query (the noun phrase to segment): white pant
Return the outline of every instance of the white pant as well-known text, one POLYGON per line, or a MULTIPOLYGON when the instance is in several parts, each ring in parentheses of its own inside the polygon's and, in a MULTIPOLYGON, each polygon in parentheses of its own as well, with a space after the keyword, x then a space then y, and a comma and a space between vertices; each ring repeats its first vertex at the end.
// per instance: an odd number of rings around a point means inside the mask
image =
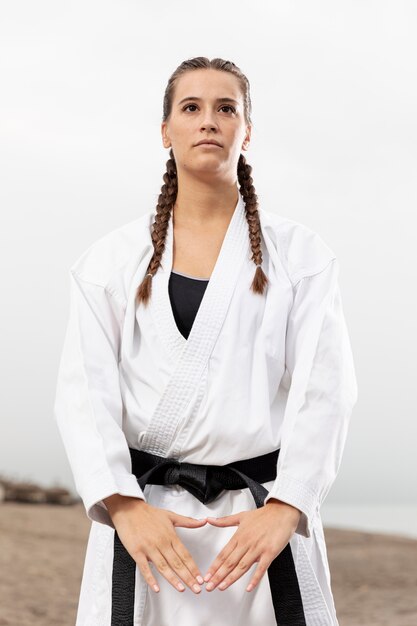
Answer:
MULTIPOLYGON (((252 592, 247 592, 246 588, 256 568, 256 562, 244 575, 224 591, 216 589, 208 593, 203 585, 200 594, 194 594, 187 586, 184 592, 177 591, 159 572, 155 566, 151 566, 161 590, 156 594, 145 582, 137 566, 136 571, 134 626, 172 626, 173 622, 184 626, 259 626, 276 626, 276 622, 267 572, 252 592)), ((319 514, 314 517, 313 531, 310 539, 294 533, 290 541, 303 603, 307 626, 339 626, 336 614, 330 583, 330 574, 321 518, 319 514)), ((111 626, 111 594, 114 530, 109 526, 96 522, 92 522, 86 553, 76 626, 111 626)), ((211 516, 217 517, 257 508, 249 488, 224 491, 212 503, 205 505, 179 485, 150 485, 145 486, 145 497, 150 504, 196 518, 211 516)), ((192 555, 203 576, 220 551, 237 530, 237 526, 220 528, 208 524, 196 529, 176 527, 176 533, 192 555)), ((262 483, 269 491, 273 481, 262 483)))

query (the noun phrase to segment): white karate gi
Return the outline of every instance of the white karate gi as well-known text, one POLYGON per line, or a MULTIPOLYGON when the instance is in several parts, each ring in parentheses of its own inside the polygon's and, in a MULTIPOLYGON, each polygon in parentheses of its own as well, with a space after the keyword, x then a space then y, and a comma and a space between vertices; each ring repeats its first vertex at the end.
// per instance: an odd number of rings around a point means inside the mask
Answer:
MULTIPOLYGON (((352 409, 358 398, 353 357, 343 311, 338 281, 338 262, 333 252, 316 232, 300 223, 259 208, 262 233, 263 269, 270 282, 263 296, 249 289, 255 272, 241 193, 188 339, 178 331, 170 304, 168 286, 173 260, 173 227, 170 219, 162 264, 153 278, 149 307, 135 305, 135 295, 153 253, 150 231, 154 209, 97 240, 71 265, 71 309, 58 375, 54 412, 79 493, 92 522, 84 566, 76 626, 108 626, 110 622, 114 527, 102 499, 115 493, 142 498, 151 504, 193 517, 224 516, 256 507, 249 489, 224 491, 212 503, 205 505, 179 485, 146 485, 143 492, 132 472, 128 446, 191 463, 221 465, 280 449, 276 480, 264 484, 270 496, 289 503, 303 511, 298 527, 290 541, 308 626, 337 626, 323 529, 319 509, 338 473, 352 409)), ((230 626, 276 625, 267 572, 252 593, 245 590, 255 570, 256 564, 225 591, 177 592, 152 564, 161 592, 150 590, 136 566, 135 626, 230 626)), ((198 529, 176 528, 176 532, 192 554, 203 575, 238 527, 217 528, 208 524, 198 529)))

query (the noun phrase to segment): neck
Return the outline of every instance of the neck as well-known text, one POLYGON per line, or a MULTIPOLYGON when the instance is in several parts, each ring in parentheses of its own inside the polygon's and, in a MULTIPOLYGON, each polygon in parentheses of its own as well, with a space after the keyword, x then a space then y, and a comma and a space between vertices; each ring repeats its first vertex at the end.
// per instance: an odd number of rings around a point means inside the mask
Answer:
POLYGON ((229 220, 236 206, 239 196, 238 189, 236 181, 232 182, 228 181, 218 183, 214 186, 212 182, 201 181, 194 178, 184 180, 178 177, 178 191, 176 201, 174 205, 173 212, 174 219, 177 225, 185 224, 189 225, 202 226, 229 220))

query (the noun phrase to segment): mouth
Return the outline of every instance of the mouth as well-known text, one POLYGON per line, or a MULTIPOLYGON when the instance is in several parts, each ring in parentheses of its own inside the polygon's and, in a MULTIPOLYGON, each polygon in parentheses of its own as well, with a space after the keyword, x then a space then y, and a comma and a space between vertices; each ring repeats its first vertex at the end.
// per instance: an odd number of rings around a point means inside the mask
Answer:
POLYGON ((217 142, 209 140, 205 141, 202 141, 198 143, 197 143, 195 147, 200 146, 219 147, 217 148, 222 147, 218 142, 217 142))

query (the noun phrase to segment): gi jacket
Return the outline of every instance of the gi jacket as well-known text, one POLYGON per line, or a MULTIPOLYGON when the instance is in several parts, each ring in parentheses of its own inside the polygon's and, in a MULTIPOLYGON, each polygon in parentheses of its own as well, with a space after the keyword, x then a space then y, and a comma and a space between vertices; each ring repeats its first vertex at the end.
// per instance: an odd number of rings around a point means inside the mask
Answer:
MULTIPOLYGON (((94 596, 93 563, 102 558, 102 571, 97 580, 111 572, 111 540, 106 557, 91 548, 100 533, 108 538, 115 529, 102 499, 114 493, 141 498, 189 516, 226 515, 255 506, 247 490, 222 494, 206 508, 180 486, 147 485, 143 492, 131 470, 129 446, 192 463, 222 465, 280 449, 276 480, 265 484, 269 492, 265 502, 273 497, 297 507, 303 514, 291 543, 297 556, 301 590, 306 599, 306 614, 311 624, 337 624, 333 603, 319 509, 338 472, 353 406, 357 400, 357 382, 338 281, 339 265, 335 254, 317 233, 300 223, 259 208, 262 236, 263 269, 269 280, 265 294, 255 294, 250 288, 254 274, 244 202, 240 195, 188 339, 178 331, 170 304, 168 283, 173 263, 173 226, 170 218, 162 263, 152 280, 152 294, 148 305, 137 304, 135 296, 153 253, 150 228, 154 218, 154 209, 97 240, 74 262, 69 271, 71 300, 69 319, 59 368, 54 412, 78 490, 93 526, 85 567, 77 626, 92 623, 92 605, 100 626, 107 624, 109 598, 94 596), (312 555, 319 542, 321 563, 312 555)), ((163 624, 162 602, 138 580, 135 624, 163 624)), ((200 554, 210 564, 235 529, 177 529, 189 541, 190 551, 199 550, 194 538, 210 537, 213 551, 200 554)), ((224 592, 236 617, 232 596, 250 580, 244 576, 224 592)), ((187 601, 165 581, 165 595, 184 607, 187 601)), ((205 593, 205 599, 194 598, 188 602, 200 601, 200 610, 213 594, 205 593)), ((267 592, 265 576, 258 587, 267 592)), ((241 624, 252 623, 242 614, 241 624)), ((184 611, 182 624, 189 624, 184 611)), ((245 592, 240 590, 239 607, 245 592)))

